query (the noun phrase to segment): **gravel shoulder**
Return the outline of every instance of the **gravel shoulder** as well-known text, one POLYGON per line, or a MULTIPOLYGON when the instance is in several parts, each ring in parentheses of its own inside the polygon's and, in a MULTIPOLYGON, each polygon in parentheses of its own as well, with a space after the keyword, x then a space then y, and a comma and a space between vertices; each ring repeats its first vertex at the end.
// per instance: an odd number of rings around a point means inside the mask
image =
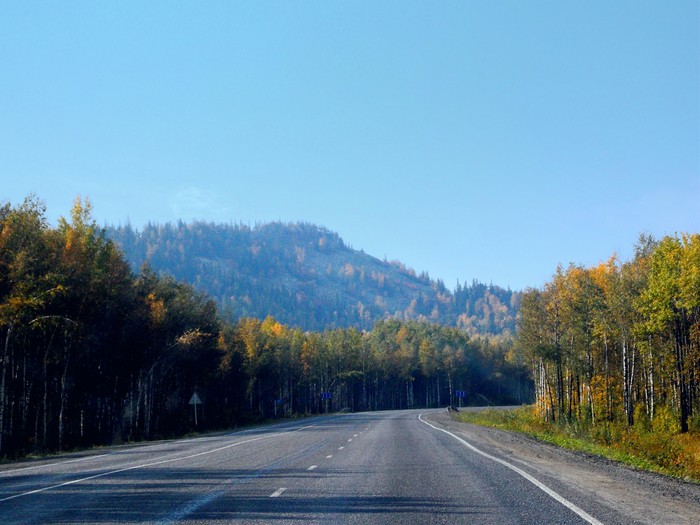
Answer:
POLYGON ((428 413, 427 419, 456 434, 483 451, 496 455, 524 469, 545 483, 561 484, 611 510, 616 515, 626 516, 631 523, 656 524, 698 525, 700 521, 700 485, 653 473, 638 470, 597 456, 564 449, 532 439, 524 435, 465 423, 458 421, 445 411, 428 413))

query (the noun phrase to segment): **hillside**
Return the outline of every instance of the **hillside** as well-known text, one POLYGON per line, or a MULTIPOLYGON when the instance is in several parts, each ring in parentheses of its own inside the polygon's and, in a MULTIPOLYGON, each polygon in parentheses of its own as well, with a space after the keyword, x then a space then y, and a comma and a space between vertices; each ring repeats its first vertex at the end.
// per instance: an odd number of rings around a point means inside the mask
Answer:
POLYGON ((428 320, 465 329, 472 334, 513 334, 520 293, 478 283, 449 292, 441 281, 433 281, 425 274, 419 275, 399 262, 383 261, 347 246, 337 234, 317 226, 304 223, 272 223, 255 226, 179 222, 161 225, 149 224, 140 231, 128 226, 107 228, 107 235, 121 246, 132 266, 137 270, 146 262, 156 271, 170 274, 193 285, 212 296, 231 318, 272 316, 283 323, 309 330, 343 327, 370 329, 376 320, 387 318, 428 320))

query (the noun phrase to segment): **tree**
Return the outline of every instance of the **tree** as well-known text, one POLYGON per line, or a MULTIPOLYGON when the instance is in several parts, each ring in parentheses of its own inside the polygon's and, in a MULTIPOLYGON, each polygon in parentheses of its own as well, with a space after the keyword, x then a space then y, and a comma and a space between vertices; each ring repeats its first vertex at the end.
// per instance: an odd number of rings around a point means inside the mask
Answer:
POLYGON ((700 320, 700 254, 700 234, 677 237, 667 237, 661 240, 652 255, 648 281, 639 301, 639 308, 646 320, 643 326, 647 334, 660 334, 663 341, 669 341, 673 347, 675 371, 674 383, 678 392, 677 401, 681 431, 688 431, 688 419, 692 415, 694 400, 697 396, 698 344, 697 327, 700 320))

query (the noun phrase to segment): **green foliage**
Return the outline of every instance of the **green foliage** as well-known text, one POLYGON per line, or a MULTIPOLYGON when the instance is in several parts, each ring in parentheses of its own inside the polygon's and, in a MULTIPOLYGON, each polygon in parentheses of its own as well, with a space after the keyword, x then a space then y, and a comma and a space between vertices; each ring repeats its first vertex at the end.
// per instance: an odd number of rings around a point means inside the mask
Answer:
MULTIPOLYGON (((147 263, 135 274, 118 248, 93 221, 90 204, 77 199, 69 219, 60 219, 58 229, 49 228, 41 202, 32 196, 18 207, 0 205, 0 457, 16 457, 29 453, 185 434, 190 431, 229 427, 248 421, 346 409, 361 410, 454 405, 454 390, 466 390, 469 401, 518 402, 530 398, 530 382, 523 364, 509 357, 508 343, 470 339, 464 331, 419 321, 378 321, 371 331, 337 327, 316 333, 284 325, 269 315, 263 320, 247 317, 234 321, 223 319, 215 302, 201 291, 166 274, 155 273, 147 263), (194 392, 201 398, 196 429, 189 401, 194 392), (321 400, 321 393, 331 392, 331 400, 321 400)), ((315 244, 298 257, 343 248, 337 236, 315 230, 315 244)), ((272 227, 270 240, 282 246, 286 230, 272 227)), ((274 273, 263 265, 258 280, 264 285, 274 280, 274 273)), ((166 248, 183 255, 178 244, 166 248)), ((348 275, 364 271, 347 267, 348 275)), ((383 286, 390 289, 394 285, 385 278, 383 286)), ((303 227, 296 233, 304 238, 303 227)))
POLYGON ((676 434, 681 431, 677 413, 675 413, 670 407, 662 406, 657 408, 653 419, 651 423, 652 430, 660 434, 666 435, 671 434, 676 434))
POLYGON ((522 297, 516 349, 529 362, 535 379, 537 412, 544 420, 569 423, 579 421, 593 425, 596 438, 608 444, 621 439, 617 429, 619 425, 644 432, 667 433, 686 432, 700 408, 700 234, 685 234, 656 241, 642 236, 633 261, 622 263, 613 257, 609 262, 589 269, 571 264, 565 271, 561 266, 542 290, 527 290, 522 297))

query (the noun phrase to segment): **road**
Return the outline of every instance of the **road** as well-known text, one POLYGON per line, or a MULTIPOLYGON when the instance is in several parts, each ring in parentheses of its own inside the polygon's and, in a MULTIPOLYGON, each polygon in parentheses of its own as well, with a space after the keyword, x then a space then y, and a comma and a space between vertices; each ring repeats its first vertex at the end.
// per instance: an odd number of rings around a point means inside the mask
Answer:
POLYGON ((543 479, 538 470, 481 440, 476 447, 463 428, 446 417, 444 410, 347 414, 309 419, 225 434, 101 450, 0 467, 0 522, 8 523, 187 523, 350 523, 541 524, 632 523, 636 521, 589 492, 555 478, 543 479))

